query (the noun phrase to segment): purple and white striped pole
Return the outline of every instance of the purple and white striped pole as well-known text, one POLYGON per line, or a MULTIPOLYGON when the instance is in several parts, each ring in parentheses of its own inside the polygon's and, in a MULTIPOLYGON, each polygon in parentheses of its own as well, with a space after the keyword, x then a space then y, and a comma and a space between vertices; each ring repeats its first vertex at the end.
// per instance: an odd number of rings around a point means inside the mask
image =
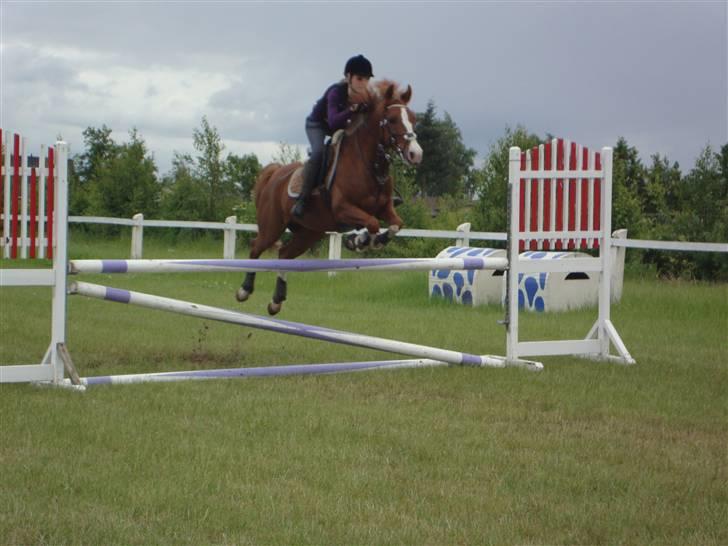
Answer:
MULTIPOLYGON (((448 366, 447 363, 424 359, 413 359, 411 360, 402 360, 351 362, 323 364, 308 364, 241 368, 151 373, 99 376, 81 378, 81 386, 89 386, 115 384, 131 384, 151 382, 168 382, 196 380, 283 376, 306 375, 318 375, 375 370, 448 366)), ((70 378, 64 381, 70 386, 70 378)))
POLYGON ((245 326, 336 343, 368 348, 459 365, 499 367, 511 365, 538 371, 544 369, 541 363, 528 361, 508 362, 502 357, 486 355, 476 355, 410 343, 341 331, 315 326, 275 319, 157 296, 81 282, 73 282, 69 288, 70 293, 83 295, 94 298, 135 305, 245 326))
POLYGON ((505 270, 508 266, 507 258, 469 257, 456 258, 413 258, 320 260, 234 259, 200 259, 178 260, 173 259, 139 260, 72 260, 69 265, 69 273, 75 274, 86 273, 161 273, 184 272, 293 272, 338 271, 355 271, 360 270, 383 271, 462 270, 505 270))

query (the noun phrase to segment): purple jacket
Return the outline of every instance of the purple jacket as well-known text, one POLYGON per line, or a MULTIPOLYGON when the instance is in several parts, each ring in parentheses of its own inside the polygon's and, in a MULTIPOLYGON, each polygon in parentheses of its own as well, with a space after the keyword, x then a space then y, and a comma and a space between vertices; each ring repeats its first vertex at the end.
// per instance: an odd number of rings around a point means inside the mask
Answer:
POLYGON ((332 134, 339 129, 345 128, 351 119, 352 113, 349 109, 348 100, 348 87, 346 82, 340 82, 332 85, 326 90, 324 94, 315 104, 311 112, 307 118, 307 121, 321 123, 326 130, 327 134, 332 134))

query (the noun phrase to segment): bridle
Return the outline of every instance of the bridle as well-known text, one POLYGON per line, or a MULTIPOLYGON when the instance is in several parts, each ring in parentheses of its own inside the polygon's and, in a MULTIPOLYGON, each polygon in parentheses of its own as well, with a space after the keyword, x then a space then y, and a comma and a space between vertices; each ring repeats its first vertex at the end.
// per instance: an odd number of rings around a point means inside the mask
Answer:
MULTIPOLYGON (((416 140, 417 136, 414 132, 406 131, 402 133, 394 133, 386 115, 379 123, 380 128, 384 134, 380 139, 377 145, 377 152, 371 173, 378 183, 380 189, 384 186, 389 177, 389 167, 393 157, 389 152, 392 149, 396 150, 400 157, 404 160, 404 149, 398 143, 399 138, 403 139, 406 143, 416 140)), ((386 107, 385 111, 391 108, 396 108, 406 109, 405 104, 394 104, 386 107)), ((358 138, 354 138, 359 155, 364 160, 358 138)))
MULTIPOLYGON (((416 140, 417 136, 413 131, 407 131, 400 133, 394 133, 386 116, 378 123, 380 127, 387 132, 388 138, 381 139, 384 143, 380 142, 380 146, 383 148, 392 148, 396 149, 402 159, 404 159, 404 152, 403 147, 400 147, 398 143, 398 138, 402 138, 405 142, 405 145, 412 141, 416 140)), ((386 107, 385 111, 391 108, 399 108, 405 110, 401 115, 405 115, 407 109, 405 105, 401 104, 394 104, 386 107)))

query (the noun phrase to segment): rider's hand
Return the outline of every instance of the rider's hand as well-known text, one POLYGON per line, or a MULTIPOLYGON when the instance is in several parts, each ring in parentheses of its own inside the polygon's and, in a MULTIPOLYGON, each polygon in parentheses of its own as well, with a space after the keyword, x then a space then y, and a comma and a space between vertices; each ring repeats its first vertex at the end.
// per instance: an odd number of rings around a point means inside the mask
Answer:
POLYGON ((363 113, 367 111, 369 106, 365 103, 355 103, 350 106, 350 111, 354 113, 363 113))

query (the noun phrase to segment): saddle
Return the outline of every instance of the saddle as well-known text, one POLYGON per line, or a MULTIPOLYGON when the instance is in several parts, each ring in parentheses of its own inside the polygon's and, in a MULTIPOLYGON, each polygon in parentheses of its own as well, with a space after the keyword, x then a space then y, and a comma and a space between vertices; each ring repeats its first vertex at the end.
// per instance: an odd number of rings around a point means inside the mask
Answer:
MULTIPOLYGON (((335 178, 341 144, 345 135, 346 131, 340 128, 325 144, 324 152, 322 155, 322 161, 319 172, 324 174, 323 180, 318 182, 311 193, 311 195, 316 195, 321 193, 321 189, 325 189, 326 192, 330 191, 335 178)), ((303 165, 294 171, 290 178, 288 186, 288 195, 292 198, 296 198, 300 195, 303 183, 303 165)))

